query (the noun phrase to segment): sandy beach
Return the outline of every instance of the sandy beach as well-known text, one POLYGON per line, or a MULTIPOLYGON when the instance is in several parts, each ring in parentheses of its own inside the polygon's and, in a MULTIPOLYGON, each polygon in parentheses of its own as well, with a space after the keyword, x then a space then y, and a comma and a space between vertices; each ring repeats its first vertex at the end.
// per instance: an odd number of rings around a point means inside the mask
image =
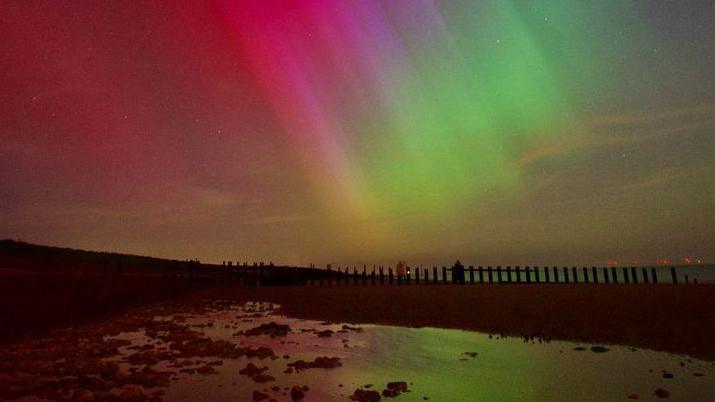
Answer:
POLYGON ((462 329, 515 336, 619 344, 684 354, 715 361, 715 343, 711 340, 715 329, 715 285, 680 286, 664 285, 591 285, 584 284, 532 285, 384 285, 278 286, 214 286, 165 277, 25 274, 14 273, 0 276, 0 308, 3 323, 0 338, 7 342, 22 336, 42 335, 46 331, 105 319, 131 308, 169 299, 198 298, 269 302, 279 304, 286 315, 297 318, 366 324, 371 323, 413 327, 433 327, 462 329))
POLYGON ((224 288, 207 289, 205 294, 228 299, 265 301, 280 304, 284 313, 293 317, 340 322, 373 323, 414 327, 433 327, 465 329, 499 334, 627 345, 684 354, 715 361, 715 343, 712 338, 715 328, 715 285, 685 286, 655 285, 576 285, 511 285, 475 286, 465 285, 355 286, 224 288))

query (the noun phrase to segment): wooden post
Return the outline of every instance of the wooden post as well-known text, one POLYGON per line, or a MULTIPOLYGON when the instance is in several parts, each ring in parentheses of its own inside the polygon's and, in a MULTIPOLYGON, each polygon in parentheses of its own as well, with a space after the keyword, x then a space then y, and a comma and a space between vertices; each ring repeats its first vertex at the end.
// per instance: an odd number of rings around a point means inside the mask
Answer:
POLYGON ((612 277, 612 281, 614 284, 618 284, 618 280, 616 268, 614 267, 611 268, 612 277))
POLYGON ((563 267, 564 281, 565 283, 569 283, 570 282, 569 278, 569 274, 568 269, 567 267, 563 267))
POLYGON ((492 267, 490 266, 488 266, 488 280, 489 284, 492 284, 493 282, 493 276, 492 267))
POLYGON ((420 283, 420 268, 415 268, 415 283, 418 284, 420 283))
POLYGON ((424 282, 425 284, 429 284, 429 271, 426 267, 424 270, 424 282))
POLYGON ((389 267, 388 270, 388 276, 389 280, 388 282, 391 286, 393 283, 393 279, 394 279, 393 275, 393 271, 391 267, 389 267))
POLYGON ((535 283, 540 283, 540 271, 537 265, 536 267, 535 265, 534 270, 535 283))
POLYGON ((649 283, 647 269, 644 267, 642 267, 642 274, 644 283, 648 284, 649 283))
POLYGON ((501 266, 497 266, 497 279, 498 283, 502 283, 501 266))
POLYGON ((382 266, 380 266, 379 269, 380 284, 383 285, 384 285, 384 278, 385 280, 384 270, 382 266))
POLYGON ((362 284, 365 285, 367 284, 367 276, 366 267, 364 264, 362 275, 362 284))
POLYGON ((396 273, 397 283, 399 285, 403 284, 402 283, 402 276, 404 276, 399 274, 399 273, 396 273))
POLYGON ((521 283, 521 268, 518 266, 515 267, 516 273, 516 283, 521 283))
POLYGON ((578 280, 577 269, 576 267, 572 267, 572 271, 573 281, 574 283, 578 283, 579 282, 578 280))
POLYGON ((631 278, 633 283, 636 284, 638 283, 638 279, 637 272, 635 267, 631 267, 631 278))
POLYGON ((447 282, 447 269, 444 265, 442 268, 442 280, 443 284, 446 284, 447 282))
POLYGON ((371 275, 371 284, 374 285, 375 285, 376 281, 376 275, 375 268, 373 265, 373 269, 371 275))
POLYGON ((545 281, 545 283, 549 283, 550 281, 550 271, 548 266, 546 267, 544 267, 545 281))
POLYGON ((652 281, 654 284, 658 284, 657 271, 655 267, 652 267, 651 269, 651 273, 652 281))
POLYGON ((474 276, 474 267, 470 265, 469 268, 470 283, 473 284, 475 283, 474 276))
POLYGON ((583 279, 585 283, 589 283, 588 270, 586 267, 582 267, 583 275, 583 279))
POLYGON ((411 284, 411 277, 412 269, 409 267, 407 268, 406 281, 408 285, 411 284))
POLYGON ((354 266, 353 273, 353 283, 354 285, 358 285, 358 280, 359 280, 357 268, 355 267, 354 266))
POLYGON ((432 269, 433 273, 433 283, 436 284, 438 283, 438 280, 437 267, 435 266, 434 265, 432 269))
POLYGON ((670 269, 671 270, 672 282, 673 284, 677 285, 678 283, 677 275, 674 267, 671 266, 670 269))
POLYGON ((598 280, 597 269, 594 265, 591 269, 592 270, 592 274, 593 282, 594 284, 598 284, 599 282, 598 280))
POLYGON ((529 266, 527 266, 526 265, 525 270, 526 283, 531 283, 531 271, 529 266))
POLYGON ((557 267, 555 265, 552 269, 554 278, 554 282, 556 283, 560 282, 559 279, 559 272, 557 267))
POLYGON ((628 284, 629 283, 629 279, 628 268, 624 267, 623 270, 623 274, 622 272, 624 283, 628 284))
POLYGON ((479 283, 482 284, 484 283, 483 271, 483 267, 479 265, 478 270, 479 283))
POLYGON ((689 285, 689 277, 686 273, 685 278, 685 284, 688 285, 689 285))
POLYGON ((508 283, 512 283, 511 267, 509 266, 508 265, 506 269, 507 281, 508 283))
POLYGON ((602 270, 603 270, 603 274, 605 283, 610 283, 610 278, 606 267, 603 267, 602 270))

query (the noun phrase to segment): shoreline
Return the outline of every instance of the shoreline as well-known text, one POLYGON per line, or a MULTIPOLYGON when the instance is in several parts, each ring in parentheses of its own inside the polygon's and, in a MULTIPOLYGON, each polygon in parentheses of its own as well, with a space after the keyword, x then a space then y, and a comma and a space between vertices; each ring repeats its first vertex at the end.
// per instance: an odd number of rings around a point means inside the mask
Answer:
POLYGON ((358 324, 375 324, 411 327, 432 327, 468 330, 501 335, 629 346, 685 355, 715 362, 715 285, 681 286, 657 285, 505 285, 487 285, 351 286, 333 286, 213 288, 196 293, 191 297, 208 297, 242 301, 261 301, 279 304, 283 314, 297 318, 358 324))
POLYGON ((201 298, 269 302, 281 305, 282 314, 297 318, 356 324, 373 324, 409 327, 429 327, 471 330, 490 334, 603 344, 616 344, 682 354, 715 362, 715 285, 588 285, 584 284, 494 285, 344 285, 320 286, 214 286, 161 277, 113 277, 74 275, 15 275, 3 276, 0 281, 0 343, 5 344, 21 339, 48 336, 53 329, 96 323, 138 307, 145 306, 164 300, 201 298))

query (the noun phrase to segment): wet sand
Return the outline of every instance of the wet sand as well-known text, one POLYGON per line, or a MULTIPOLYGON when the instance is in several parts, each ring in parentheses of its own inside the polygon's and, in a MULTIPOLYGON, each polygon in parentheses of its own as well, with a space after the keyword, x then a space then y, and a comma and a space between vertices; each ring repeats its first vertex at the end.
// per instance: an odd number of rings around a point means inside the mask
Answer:
POLYGON ((564 342, 523 341, 519 339, 458 330, 350 324, 297 319, 280 315, 280 306, 270 303, 239 302, 196 297, 152 304, 100 322, 51 332, 50 336, 0 346, 0 400, 39 401, 177 402, 202 401, 370 401, 398 399, 405 402, 434 401, 603 401, 665 398, 676 401, 706 401, 715 391, 715 363, 670 354, 623 347, 564 342))
POLYGON ((206 297, 246 301, 265 301, 280 304, 285 314, 297 318, 356 323, 371 323, 412 327, 435 327, 474 330, 493 334, 626 345, 684 354, 715 361, 715 285, 682 286, 660 285, 483 285, 375 285, 267 287, 209 286, 173 278, 124 276, 21 274, 0 275, 0 343, 26 336, 39 336, 54 328, 61 328, 108 318, 134 307, 172 298, 206 297))
POLYGON ((715 360, 715 285, 682 286, 660 285, 507 285, 479 286, 475 285, 365 286, 361 285, 245 288, 221 287, 208 289, 204 295, 242 301, 263 301, 281 304, 283 313, 291 317, 338 322, 367 323, 413 327, 435 327, 474 330, 488 333, 598 343, 619 344, 683 354, 708 360, 715 360))
POLYGON ((111 317, 133 308, 172 298, 182 297, 203 287, 189 281, 175 280, 154 276, 128 276, 73 274, 52 274, 15 270, 0 270, 0 344, 24 338, 42 336, 54 329, 63 328, 90 323, 111 317))

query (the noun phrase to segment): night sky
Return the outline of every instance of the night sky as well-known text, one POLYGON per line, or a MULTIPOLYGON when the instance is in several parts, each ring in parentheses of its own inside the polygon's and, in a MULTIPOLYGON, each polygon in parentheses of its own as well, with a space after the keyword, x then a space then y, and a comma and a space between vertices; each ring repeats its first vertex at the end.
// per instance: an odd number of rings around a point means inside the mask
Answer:
POLYGON ((411 264, 449 263, 458 257, 470 264, 605 264, 611 260, 654 264, 657 259, 715 261, 715 8, 713 0, 672 0, 246 1, 123 1, 3 0, 0 15, 0 238, 18 238, 35 243, 208 261, 261 260, 292 264, 393 264, 400 258, 411 264))

